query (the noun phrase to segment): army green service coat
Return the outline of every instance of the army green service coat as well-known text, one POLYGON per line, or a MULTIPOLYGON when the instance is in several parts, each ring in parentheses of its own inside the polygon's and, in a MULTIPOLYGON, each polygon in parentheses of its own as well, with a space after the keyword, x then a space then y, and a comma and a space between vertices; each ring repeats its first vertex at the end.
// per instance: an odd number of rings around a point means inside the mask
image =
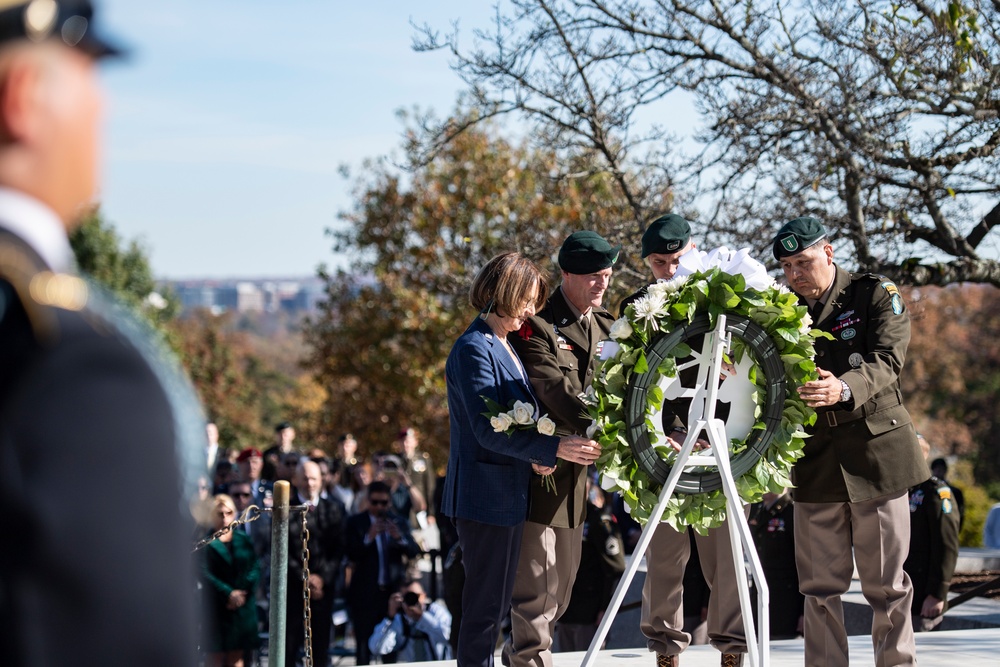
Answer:
POLYGON ((899 381, 910 336, 909 316, 897 287, 887 278, 873 274, 852 274, 837 266, 832 290, 813 327, 830 333, 834 340, 818 339, 816 364, 846 382, 853 396, 848 402, 818 409, 816 425, 806 430, 812 435, 806 442, 803 457, 793 467, 794 497, 797 502, 859 502, 906 490, 931 476, 921 454, 910 416, 903 405, 899 381))
MULTIPOLYGON (((557 288, 540 312, 528 320, 519 331, 512 333, 508 338, 525 367, 542 412, 555 421, 558 435, 584 434, 591 423, 581 396, 590 385, 599 362, 597 354, 601 342, 607 339, 614 317, 604 309, 593 308, 589 338, 561 291, 557 288)), ((528 520, 545 525, 574 528, 582 524, 586 516, 585 466, 560 460, 553 476, 556 484, 555 494, 546 489, 539 479, 532 479, 528 520)))

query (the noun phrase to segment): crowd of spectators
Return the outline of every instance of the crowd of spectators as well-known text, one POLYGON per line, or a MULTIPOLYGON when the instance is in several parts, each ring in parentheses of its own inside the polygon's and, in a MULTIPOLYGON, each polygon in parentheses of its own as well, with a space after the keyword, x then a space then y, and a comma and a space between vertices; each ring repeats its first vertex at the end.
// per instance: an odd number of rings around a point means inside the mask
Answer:
MULTIPOLYGON (((302 531, 302 515, 293 511, 289 526, 286 664, 296 665, 310 648, 316 665, 324 665, 330 648, 344 641, 346 626, 334 627, 333 621, 348 618, 355 640, 355 664, 368 664, 374 654, 383 663, 450 657, 451 616, 443 606, 427 601, 416 564, 424 550, 420 534, 433 522, 434 470, 413 429, 403 429, 391 449, 375 451, 367 461, 359 455, 357 442, 350 433, 341 438, 334 458, 319 449, 306 451, 297 446, 295 430, 289 422, 276 425, 274 442, 263 450, 253 447, 229 451, 219 446, 217 427, 209 423, 205 474, 190 507, 198 525, 195 542, 240 519, 251 505, 264 510, 272 507, 275 481, 288 481, 291 486, 291 506, 305 506, 308 548, 311 647, 305 647, 302 531)), ((255 519, 237 525, 196 552, 204 623, 202 646, 207 665, 249 666, 268 631, 271 558, 271 514, 265 511, 255 519)))
MULTIPOLYGON (((274 482, 283 479, 292 485, 291 505, 307 507, 312 654, 319 665, 331 646, 344 645, 347 625, 331 621, 348 618, 355 642, 355 665, 449 659, 455 654, 464 576, 461 552, 449 517, 436 516, 441 497, 433 467, 414 430, 403 429, 391 449, 376 451, 365 461, 352 434, 343 435, 332 458, 320 450, 304 451, 296 447, 294 429, 284 422, 276 428, 274 444, 263 450, 252 447, 230 452, 218 446, 217 431, 210 423, 206 473, 191 509, 199 525, 197 540, 239 519, 249 507, 271 508, 274 482), (437 524, 444 567, 442 601, 428 600, 416 563, 424 552, 420 534, 432 523, 437 524)), ((205 625, 202 649, 208 665, 249 665, 267 632, 270 582, 271 515, 264 511, 256 520, 242 523, 197 553, 205 625)), ((588 506, 581 566, 567 612, 557 625, 556 650, 585 650, 594 635, 640 530, 618 500, 588 479, 588 506)), ((773 493, 751 509, 749 522, 771 591, 770 622, 772 639, 802 636, 802 600, 795 571, 791 497, 773 493)), ((304 654, 301 519, 290 521, 286 663, 295 666, 304 654)), ((702 577, 694 544, 684 580, 685 628, 695 644, 708 642, 705 626, 710 592, 702 577)), ((914 609, 915 625, 920 622, 920 609, 914 609)), ((957 503, 955 526, 962 514, 957 503)))

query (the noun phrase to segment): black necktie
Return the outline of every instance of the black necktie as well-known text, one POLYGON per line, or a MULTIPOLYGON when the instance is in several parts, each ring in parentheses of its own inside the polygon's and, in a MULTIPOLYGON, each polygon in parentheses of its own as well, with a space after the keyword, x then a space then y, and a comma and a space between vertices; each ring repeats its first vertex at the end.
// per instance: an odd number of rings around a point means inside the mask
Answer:
POLYGON ((814 304, 809 311, 810 316, 814 324, 818 323, 820 315, 822 311, 824 306, 823 302, 817 300, 814 304))

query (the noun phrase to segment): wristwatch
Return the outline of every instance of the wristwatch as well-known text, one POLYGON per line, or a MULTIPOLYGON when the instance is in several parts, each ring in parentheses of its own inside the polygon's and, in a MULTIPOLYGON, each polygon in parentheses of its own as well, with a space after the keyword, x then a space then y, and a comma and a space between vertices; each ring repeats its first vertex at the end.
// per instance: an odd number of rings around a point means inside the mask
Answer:
POLYGON ((842 388, 840 396, 840 402, 846 402, 850 401, 852 397, 852 393, 850 387, 845 381, 841 379, 840 381, 842 388))

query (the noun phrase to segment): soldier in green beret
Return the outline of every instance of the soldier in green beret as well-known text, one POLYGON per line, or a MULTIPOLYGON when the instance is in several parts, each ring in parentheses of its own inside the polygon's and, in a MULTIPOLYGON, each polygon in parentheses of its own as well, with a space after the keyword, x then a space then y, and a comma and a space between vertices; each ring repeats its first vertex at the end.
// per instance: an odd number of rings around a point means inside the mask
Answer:
MULTIPOLYGON (((641 630, 646 638, 649 650, 656 652, 656 667, 677 667, 680 655, 692 642, 691 633, 685 632, 683 602, 685 570, 692 555, 690 531, 678 532, 668 525, 659 525, 654 533, 646 552, 647 572, 643 587, 641 630)), ((697 551, 693 554, 711 590, 721 592, 710 597, 707 619, 709 641, 721 652, 721 664, 727 667, 739 667, 747 648, 739 597, 728 593, 737 587, 737 575, 732 556, 733 547, 727 522, 703 535, 693 533, 697 551)), ((641 239, 642 257, 649 266, 655 280, 671 280, 676 273, 682 256, 694 248, 689 221, 676 214, 664 214, 650 223, 641 239)), ((663 408, 668 444, 679 450, 686 433, 685 421, 689 400, 663 408)), ((696 366, 682 374, 682 385, 689 386, 695 383, 698 371, 696 366)), ((624 300, 620 309, 622 315, 629 304, 646 294, 645 287, 624 300)), ((688 342, 696 348, 700 347, 700 339, 688 342)))
MULTIPOLYGON (((542 309, 509 338, 524 366, 542 411, 555 421, 558 435, 584 435, 591 422, 582 399, 599 362, 599 352, 615 318, 601 306, 620 250, 593 231, 579 231, 566 238, 557 257, 563 280, 542 309)), ((556 486, 553 493, 539 479, 531 484, 529 517, 524 529, 512 600, 512 633, 504 647, 504 658, 511 667, 550 665, 554 625, 568 606, 581 557, 583 529, 587 513, 586 466, 563 461, 553 470, 535 470, 551 474, 556 486)))
POLYGON ((908 489, 930 477, 908 413, 902 403, 899 380, 910 335, 909 315, 897 286, 884 276, 867 273, 851 273, 838 266, 824 226, 813 217, 799 217, 784 224, 773 239, 773 253, 801 304, 809 307, 813 326, 832 335, 832 339, 819 339, 816 344, 819 379, 801 386, 799 394, 818 414, 802 456, 793 469, 796 555, 801 592, 806 596, 804 628, 806 667, 847 667, 849 660, 841 597, 848 590, 856 562, 864 593, 874 612, 872 631, 876 665, 916 665, 914 640, 909 615, 913 590, 903 567, 908 548, 910 527, 908 489))

